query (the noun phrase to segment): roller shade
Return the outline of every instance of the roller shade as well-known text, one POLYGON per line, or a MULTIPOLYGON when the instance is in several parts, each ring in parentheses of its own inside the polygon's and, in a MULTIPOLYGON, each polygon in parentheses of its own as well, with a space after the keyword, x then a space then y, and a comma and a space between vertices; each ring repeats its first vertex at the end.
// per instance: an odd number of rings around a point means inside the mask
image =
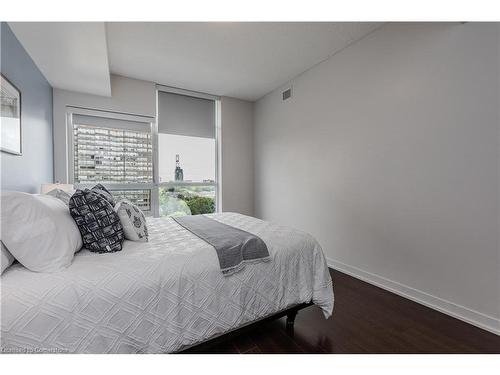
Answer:
POLYGON ((208 138, 215 138, 215 102, 212 100, 193 97, 165 92, 158 92, 158 132, 177 135, 190 136, 208 138))
POLYGON ((133 121, 118 119, 87 115, 73 114, 73 124, 82 125, 93 126, 97 127, 118 129, 138 131, 151 131, 151 126, 149 122, 143 122, 133 121))

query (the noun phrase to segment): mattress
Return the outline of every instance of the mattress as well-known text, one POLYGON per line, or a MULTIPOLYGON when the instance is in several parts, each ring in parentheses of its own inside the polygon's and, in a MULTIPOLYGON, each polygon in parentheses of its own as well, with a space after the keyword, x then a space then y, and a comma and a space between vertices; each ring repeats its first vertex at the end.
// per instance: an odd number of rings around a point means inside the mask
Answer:
POLYGON ((77 253, 70 267, 59 273, 34 273, 17 263, 4 272, 1 278, 1 330, 0 343, 2 352, 127 353, 165 353, 178 351, 280 311, 297 304, 312 301, 322 309, 326 319, 331 315, 333 307, 333 292, 332 283, 321 247, 315 239, 306 233, 236 213, 207 215, 221 222, 252 233, 262 238, 268 246, 271 262, 249 264, 241 271, 228 277, 222 276, 215 249, 169 218, 148 218, 150 241, 146 243, 125 241, 122 252, 107 254, 95 254, 83 249, 77 253))

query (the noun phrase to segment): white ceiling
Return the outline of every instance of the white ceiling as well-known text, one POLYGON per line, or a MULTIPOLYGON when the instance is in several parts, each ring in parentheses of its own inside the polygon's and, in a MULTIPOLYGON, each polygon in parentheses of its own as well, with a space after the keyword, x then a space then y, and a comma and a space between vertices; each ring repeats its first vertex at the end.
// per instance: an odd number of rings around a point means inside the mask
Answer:
POLYGON ((110 96, 111 92, 105 25, 101 22, 8 22, 11 29, 49 82, 53 87, 99 95, 110 96))
POLYGON ((375 23, 107 23, 108 48, 111 72, 122 75, 187 89, 250 100, 256 100, 276 88, 370 32, 381 24, 375 23))
POLYGON ((160 23, 9 23, 13 31, 53 87, 110 96, 110 72, 116 74, 186 89, 249 100, 256 100, 276 88, 282 86, 296 76, 379 27, 379 23, 160 23))

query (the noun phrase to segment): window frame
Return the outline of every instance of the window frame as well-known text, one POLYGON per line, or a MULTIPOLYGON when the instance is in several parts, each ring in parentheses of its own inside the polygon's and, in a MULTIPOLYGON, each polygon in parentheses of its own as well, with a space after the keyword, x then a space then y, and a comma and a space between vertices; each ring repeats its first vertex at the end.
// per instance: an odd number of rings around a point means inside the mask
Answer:
POLYGON ((215 212, 222 212, 222 168, 221 164, 222 160, 222 154, 221 139, 222 135, 221 128, 221 98, 218 96, 172 87, 161 85, 156 85, 156 120, 154 125, 153 144, 153 175, 157 188, 155 192, 156 196, 155 198, 156 202, 154 216, 159 218, 159 188, 165 188, 179 186, 215 186, 215 212), (213 100, 215 108, 215 182, 177 182, 173 181, 163 182, 159 182, 159 171, 157 167, 159 164, 158 125, 159 103, 159 92, 165 92, 199 98, 213 100))
POLYGON ((152 145, 152 163, 153 175, 152 182, 148 183, 103 183, 104 186, 110 190, 150 190, 150 199, 151 211, 145 211, 146 214, 153 215, 155 211, 154 207, 159 204, 157 200, 155 203, 155 183, 154 176, 155 172, 154 155, 154 136, 153 131, 155 119, 151 117, 135 115, 76 107, 72 106, 67 106, 66 114, 67 120, 67 147, 68 169, 68 183, 72 184, 77 188, 83 189, 92 187, 96 184, 91 182, 85 183, 76 183, 74 177, 74 148, 75 144, 73 115, 80 115, 95 116, 105 118, 145 123, 151 133, 152 145))
POLYGON ((160 85, 156 85, 155 91, 156 97, 156 112, 155 117, 145 116, 71 106, 66 106, 67 142, 66 152, 68 163, 68 183, 75 185, 76 188, 90 188, 96 184, 90 183, 75 183, 74 178, 74 130, 73 115, 82 115, 95 116, 113 119, 133 121, 148 124, 151 133, 152 147, 152 162, 153 178, 151 183, 104 183, 102 184, 111 190, 150 190, 150 197, 151 211, 147 213, 155 217, 159 217, 159 189, 178 186, 215 186, 215 212, 222 212, 222 153, 221 140, 222 136, 221 125, 221 101, 219 96, 212 95, 166 86, 160 85), (215 182, 159 182, 159 167, 158 98, 159 92, 166 92, 212 100, 214 101, 215 109, 215 182))

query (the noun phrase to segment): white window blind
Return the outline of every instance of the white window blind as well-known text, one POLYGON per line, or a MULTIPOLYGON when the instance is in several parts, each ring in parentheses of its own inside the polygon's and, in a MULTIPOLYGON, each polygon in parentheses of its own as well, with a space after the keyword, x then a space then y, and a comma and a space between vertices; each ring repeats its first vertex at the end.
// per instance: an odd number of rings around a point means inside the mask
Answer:
POLYGON ((107 128, 119 129, 143 132, 151 132, 150 126, 150 122, 145 122, 126 120, 116 118, 104 117, 96 115, 91 115, 73 114, 73 124, 87 125, 96 127, 107 128))
POLYGON ((207 99, 193 97, 166 92, 158 91, 158 132, 168 134, 186 136, 209 138, 215 139, 215 101, 207 99))

